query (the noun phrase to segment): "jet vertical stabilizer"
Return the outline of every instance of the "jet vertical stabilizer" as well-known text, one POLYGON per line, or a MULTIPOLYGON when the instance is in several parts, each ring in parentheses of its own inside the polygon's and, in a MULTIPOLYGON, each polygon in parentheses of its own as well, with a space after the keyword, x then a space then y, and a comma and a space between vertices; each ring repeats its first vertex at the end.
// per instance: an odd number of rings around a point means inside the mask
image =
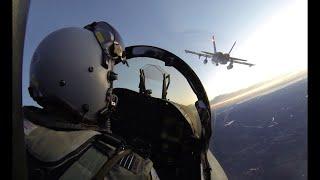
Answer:
POLYGON ((215 39, 213 35, 212 38, 212 40, 214 49, 214 53, 218 52, 216 50, 216 48, 215 39))

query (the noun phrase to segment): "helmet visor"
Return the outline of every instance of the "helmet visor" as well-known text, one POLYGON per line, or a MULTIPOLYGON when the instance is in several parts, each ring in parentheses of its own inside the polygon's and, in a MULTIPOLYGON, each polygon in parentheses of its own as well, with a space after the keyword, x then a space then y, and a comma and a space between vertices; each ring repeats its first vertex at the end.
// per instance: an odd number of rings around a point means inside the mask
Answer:
POLYGON ((85 26, 84 28, 89 30, 93 32, 95 37, 97 40, 103 52, 104 58, 102 65, 105 66, 107 65, 107 60, 111 58, 115 60, 115 61, 119 61, 123 60, 125 55, 124 50, 125 52, 125 47, 121 37, 117 31, 110 25, 105 22, 102 21, 98 22, 94 22, 90 24, 85 26))

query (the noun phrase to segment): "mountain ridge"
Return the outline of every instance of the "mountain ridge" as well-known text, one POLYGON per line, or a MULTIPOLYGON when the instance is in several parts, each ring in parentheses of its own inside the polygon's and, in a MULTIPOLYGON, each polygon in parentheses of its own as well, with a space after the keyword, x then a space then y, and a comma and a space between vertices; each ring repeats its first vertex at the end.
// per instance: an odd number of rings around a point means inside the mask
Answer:
POLYGON ((235 103, 244 102, 258 96, 271 92, 289 85, 300 80, 307 78, 307 70, 301 70, 301 71, 290 73, 273 78, 250 86, 233 92, 216 96, 215 98, 210 101, 211 107, 217 109, 230 105, 235 103))

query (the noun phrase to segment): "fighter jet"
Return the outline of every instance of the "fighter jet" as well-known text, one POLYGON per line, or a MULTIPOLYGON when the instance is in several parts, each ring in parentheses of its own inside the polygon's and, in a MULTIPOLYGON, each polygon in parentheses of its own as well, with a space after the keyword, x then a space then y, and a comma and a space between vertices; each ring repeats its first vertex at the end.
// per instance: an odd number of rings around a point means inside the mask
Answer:
POLYGON ((244 61, 248 61, 247 60, 231 57, 230 54, 232 50, 236 43, 236 40, 228 53, 218 52, 217 53, 216 47, 215 40, 214 36, 212 36, 212 40, 214 49, 214 52, 200 51, 203 53, 193 52, 195 51, 185 50, 186 54, 187 53, 198 55, 199 59, 201 58, 199 57, 205 57, 205 59, 203 61, 204 64, 207 64, 208 60, 209 57, 209 59, 211 58, 212 63, 215 63, 217 67, 220 64, 226 64, 229 62, 230 62, 228 66, 227 67, 228 70, 233 68, 233 63, 235 63, 247 65, 250 67, 254 65, 255 64, 248 63, 244 61))

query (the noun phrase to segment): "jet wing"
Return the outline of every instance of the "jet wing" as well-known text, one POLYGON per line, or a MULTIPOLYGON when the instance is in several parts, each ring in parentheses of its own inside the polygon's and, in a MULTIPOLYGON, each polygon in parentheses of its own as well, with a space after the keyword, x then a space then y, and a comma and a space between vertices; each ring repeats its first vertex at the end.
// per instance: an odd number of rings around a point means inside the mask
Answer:
POLYGON ((241 61, 248 61, 246 60, 237 58, 231 57, 229 58, 231 59, 241 61))
POLYGON ((186 50, 184 51, 187 53, 194 54, 199 56, 199 58, 202 57, 210 58, 213 56, 211 55, 205 54, 192 51, 186 50))
POLYGON ((200 51, 206 54, 213 55, 215 54, 210 52, 204 51, 200 51))
POLYGON ((250 67, 254 65, 254 64, 244 62, 234 61, 233 62, 233 63, 244 64, 245 65, 249 65, 250 67))

